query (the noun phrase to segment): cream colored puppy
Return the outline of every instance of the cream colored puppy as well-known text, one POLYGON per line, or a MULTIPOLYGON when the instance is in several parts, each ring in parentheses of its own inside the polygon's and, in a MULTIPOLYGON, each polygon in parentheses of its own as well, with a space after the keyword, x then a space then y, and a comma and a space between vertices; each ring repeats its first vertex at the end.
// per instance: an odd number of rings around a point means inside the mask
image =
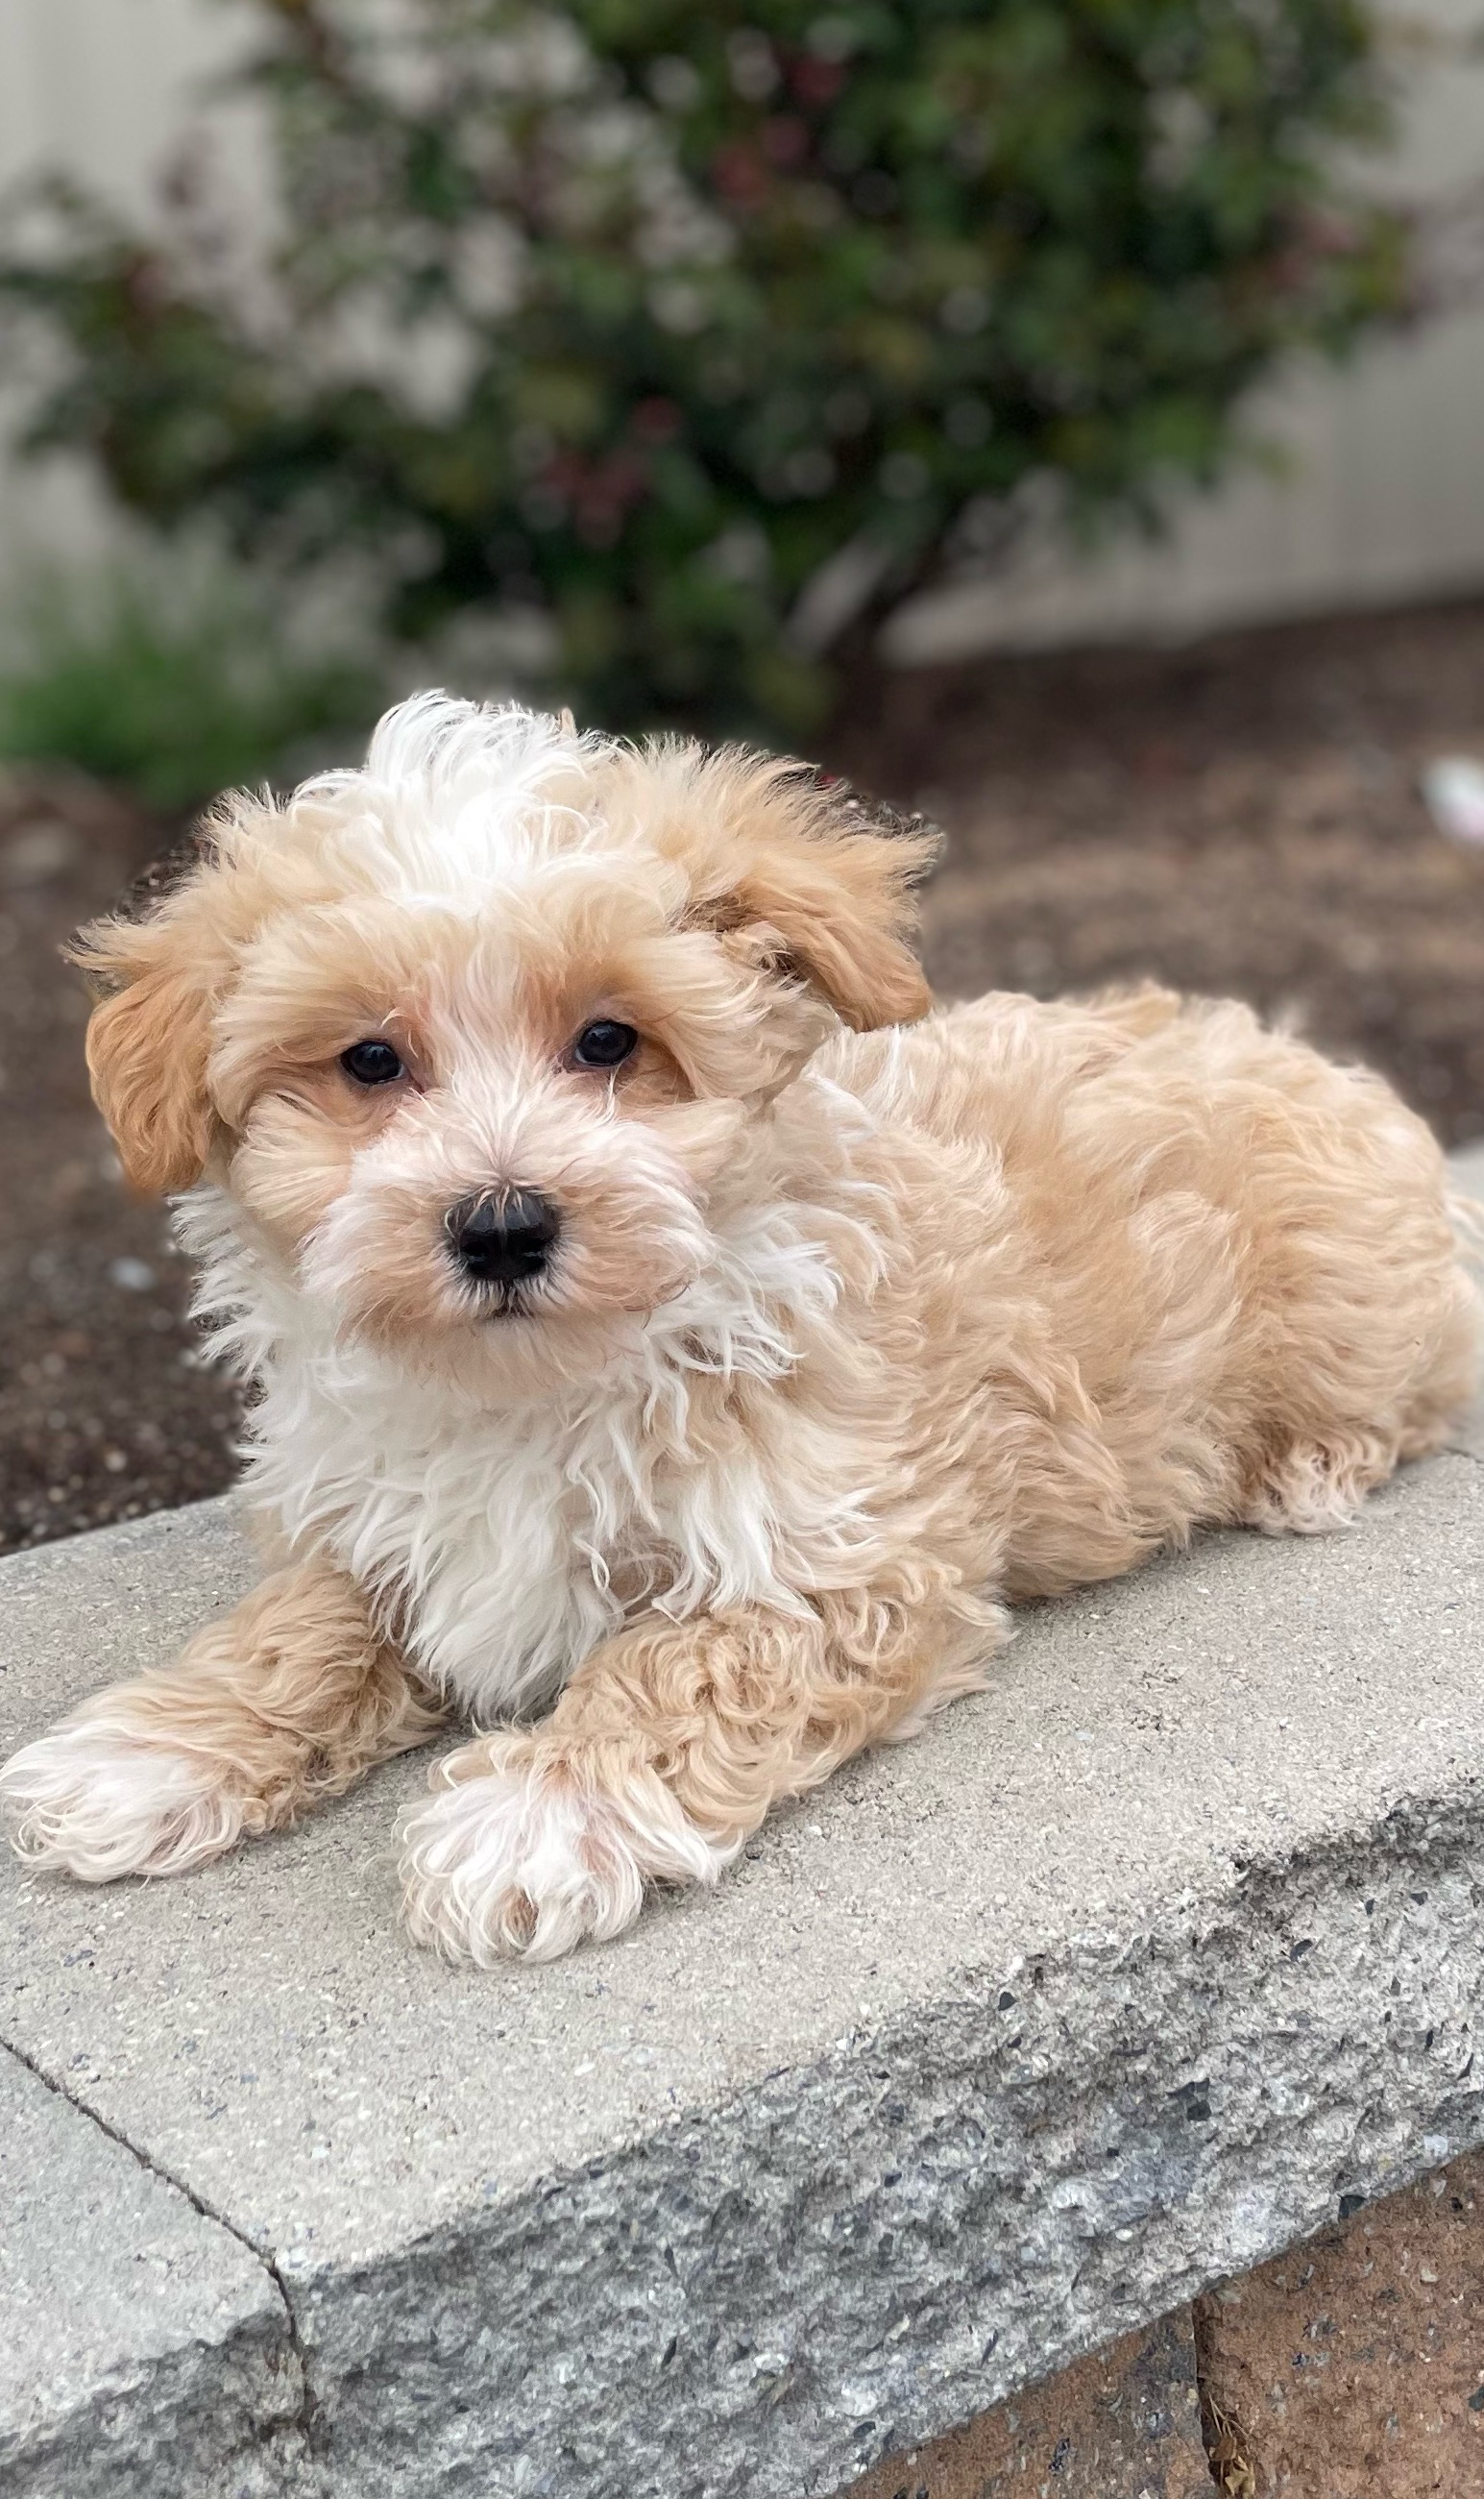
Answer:
POLYGON ((1476 1326, 1435 1143, 1379 1080, 1263 1029, 1247 1011, 1147 991, 1052 1007, 1007 995, 935 1012, 906 938, 932 837, 885 828, 796 765, 671 741, 634 750, 545 718, 423 697, 382 722, 364 768, 220 811, 208 860, 144 921, 93 925, 80 955, 104 990, 88 1036, 96 1092, 135 1184, 175 1193, 208 1310, 253 1390, 247 1486, 281 1542, 283 1567, 167 1670, 105 1691, 11 1760, 2 1782, 22 1854, 88 1880, 178 1871, 290 1820, 457 1713, 486 1731, 441 1761, 401 1833, 407 1919, 416 1937, 459 1958, 554 1954, 629 1923, 650 1881, 712 1881, 771 1807, 981 1680, 1013 1601, 1120 1573, 1206 1522, 1313 1530, 1339 1522, 1399 1461, 1435 1447, 1471 1389, 1476 1326))

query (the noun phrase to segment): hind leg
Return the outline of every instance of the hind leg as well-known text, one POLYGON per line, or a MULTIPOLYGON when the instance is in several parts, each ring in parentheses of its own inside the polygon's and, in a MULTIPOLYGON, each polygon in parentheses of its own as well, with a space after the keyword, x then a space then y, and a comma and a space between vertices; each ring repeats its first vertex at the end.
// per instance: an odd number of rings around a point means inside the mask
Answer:
POLYGON ((1463 1267, 1457 1270, 1458 1296, 1441 1331, 1436 1354, 1403 1417, 1398 1451, 1401 1460, 1411 1460, 1431 1455, 1447 1445, 1470 1407, 1479 1388, 1481 1315, 1479 1300, 1463 1267))
POLYGON ((1268 1535, 1330 1533, 1348 1524, 1369 1493, 1389 1478, 1403 1450, 1398 1436, 1357 1431, 1326 1442, 1296 1440, 1266 1457, 1245 1487, 1238 1513, 1239 1523, 1268 1535))
POLYGON ((1479 1325, 1477 1305, 1467 1278, 1459 1268, 1456 1292, 1443 1311, 1435 1341, 1420 1377, 1406 1394, 1395 1422, 1366 1426, 1338 1423, 1331 1432, 1296 1436, 1264 1455, 1249 1479, 1239 1514, 1242 1523, 1269 1534, 1328 1532, 1347 1524, 1370 1492, 1390 1478, 1398 1464, 1430 1456, 1444 1447, 1468 1406, 1477 1384, 1479 1325))

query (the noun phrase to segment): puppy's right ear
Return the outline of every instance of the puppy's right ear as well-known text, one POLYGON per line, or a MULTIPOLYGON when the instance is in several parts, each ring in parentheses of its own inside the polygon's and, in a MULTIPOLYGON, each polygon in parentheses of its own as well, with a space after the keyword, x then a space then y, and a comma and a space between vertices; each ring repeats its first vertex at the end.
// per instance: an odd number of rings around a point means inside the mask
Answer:
POLYGON ((216 964, 198 928, 168 902, 154 917, 138 922, 108 918, 83 927, 66 953, 103 994, 87 1024, 86 1053, 94 1100, 113 1133, 129 1183, 144 1193, 162 1194, 184 1188, 200 1177, 210 1149, 215 1123, 207 1085, 216 964))

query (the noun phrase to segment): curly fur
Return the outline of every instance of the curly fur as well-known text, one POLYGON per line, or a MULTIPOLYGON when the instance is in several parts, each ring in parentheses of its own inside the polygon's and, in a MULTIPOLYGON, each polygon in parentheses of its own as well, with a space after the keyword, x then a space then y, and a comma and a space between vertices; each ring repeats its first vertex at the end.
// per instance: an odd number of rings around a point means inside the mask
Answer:
POLYGON ((308 783, 284 809, 240 799, 218 816, 210 858, 145 922, 85 931, 81 957, 106 990, 89 1038, 96 1087, 132 1173, 186 1191, 178 1217, 225 1353, 255 1384, 246 1482, 294 1559, 171 1670, 103 1694, 0 1772, 23 1851, 86 1879, 177 1870, 304 1811, 456 1713, 489 1730, 443 1762, 401 1834, 413 1934, 458 1959, 554 1953, 627 1925, 651 1882, 713 1881, 770 1807, 981 1680, 1014 1602, 1118 1574, 1207 1524, 1310 1533, 1339 1525, 1398 1463, 1437 1445, 1472 1389, 1477 1329, 1436 1144, 1375 1075, 1336 1065, 1241 1008, 1145 990, 1050 1006, 1004 994, 934 1011, 906 940, 929 838, 874 824, 846 794, 767 757, 577 736, 568 723, 421 698, 381 724, 364 770, 308 783), (541 1189, 563 1225, 542 1275, 495 1307, 449 1261, 444 1217, 487 1186, 541 1189), (574 1062, 571 1035, 604 1014, 640 1031, 632 1061, 606 1077, 574 1062), (404 1074, 370 1094, 346 1078, 339 1055, 368 1033, 393 1042, 404 1074))

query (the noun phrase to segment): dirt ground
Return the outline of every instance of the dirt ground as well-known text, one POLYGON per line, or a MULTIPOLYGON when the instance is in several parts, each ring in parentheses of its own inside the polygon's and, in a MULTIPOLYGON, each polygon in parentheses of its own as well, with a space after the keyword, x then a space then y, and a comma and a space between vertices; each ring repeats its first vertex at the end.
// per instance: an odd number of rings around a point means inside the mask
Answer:
MULTIPOLYGON (((1145 974, 1300 1014, 1316 1038, 1382 1067, 1450 1143, 1484 1134, 1484 852, 1451 845, 1434 829, 1417 795, 1418 766, 1442 752, 1484 754, 1484 603, 1227 635, 1175 652, 1110 652, 984 661, 864 685, 828 759, 863 786, 936 816, 952 835, 948 861, 926 897, 927 962, 946 993, 1002 986, 1045 994, 1145 974)), ((199 1497, 230 1480, 235 1404, 231 1388, 201 1362, 161 1210, 130 1199, 87 1094, 81 1053, 86 998, 55 950, 79 921, 107 906, 161 847, 162 829, 90 785, 51 775, 0 782, 0 1550, 199 1497)))
POLYGON ((110 906, 160 843, 160 829, 86 783, 54 776, 0 784, 0 1550, 181 1502, 220 1488, 228 1478, 236 1399, 225 1381, 199 1365, 195 1333, 185 1316, 186 1276, 171 1246, 162 1208, 131 1197, 88 1092, 82 1051, 88 1002, 79 976, 62 963, 56 949, 81 920, 110 906))
POLYGON ((1439 753, 1484 754, 1484 604, 1228 635, 1176 652, 1108 652, 1006 661, 888 680, 872 721, 847 739, 851 767, 863 785, 904 792, 951 829, 950 854, 926 899, 927 960, 938 988, 955 994, 993 985, 1048 995, 1148 973, 1197 992, 1239 994, 1270 1012, 1295 1012, 1314 1039, 1382 1068, 1451 1145, 1484 1133, 1484 853, 1443 839, 1418 795, 1418 768, 1439 753))

